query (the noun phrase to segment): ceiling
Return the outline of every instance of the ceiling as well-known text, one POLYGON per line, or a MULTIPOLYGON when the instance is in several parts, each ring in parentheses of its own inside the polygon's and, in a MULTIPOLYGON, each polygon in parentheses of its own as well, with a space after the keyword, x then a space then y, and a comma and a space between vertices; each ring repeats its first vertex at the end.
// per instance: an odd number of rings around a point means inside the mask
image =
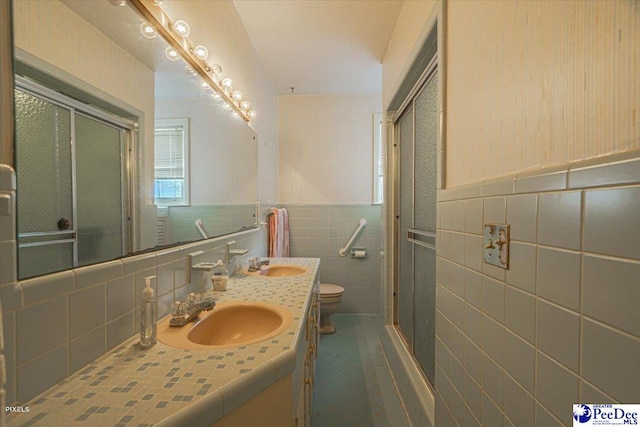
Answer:
MULTIPOLYGON (((291 94, 291 86, 296 94, 380 93, 382 89, 382 61, 404 0, 232 0, 271 81, 279 94, 291 94)), ((173 97, 187 93, 191 96, 200 96, 198 85, 186 78, 183 62, 171 63, 164 56, 164 44, 158 40, 150 41, 142 38, 138 29, 140 18, 128 8, 113 7, 112 2, 89 2, 85 0, 61 0, 68 6, 156 72, 156 89, 158 97, 173 97)))
POLYGON ((272 83, 279 94, 290 94, 293 86, 296 94, 380 93, 382 89, 382 61, 402 5, 403 0, 234 0, 235 6, 272 83))

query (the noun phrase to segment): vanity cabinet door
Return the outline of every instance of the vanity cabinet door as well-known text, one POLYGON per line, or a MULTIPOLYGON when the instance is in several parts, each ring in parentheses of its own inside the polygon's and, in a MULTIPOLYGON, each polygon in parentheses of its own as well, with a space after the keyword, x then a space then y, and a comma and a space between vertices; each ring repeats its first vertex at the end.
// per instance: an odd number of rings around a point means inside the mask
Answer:
POLYGON ((310 427, 313 408, 313 394, 315 378, 315 367, 317 356, 317 351, 319 340, 319 329, 318 325, 319 319, 319 315, 318 292, 314 291, 309 309, 306 315, 305 328, 305 345, 303 369, 303 373, 296 404, 294 425, 297 427, 310 427))
POLYGON ((313 409, 313 402, 315 379, 315 372, 318 349, 319 341, 319 308, 318 293, 314 291, 308 317, 307 327, 309 331, 309 338, 305 371, 305 426, 310 426, 313 409))

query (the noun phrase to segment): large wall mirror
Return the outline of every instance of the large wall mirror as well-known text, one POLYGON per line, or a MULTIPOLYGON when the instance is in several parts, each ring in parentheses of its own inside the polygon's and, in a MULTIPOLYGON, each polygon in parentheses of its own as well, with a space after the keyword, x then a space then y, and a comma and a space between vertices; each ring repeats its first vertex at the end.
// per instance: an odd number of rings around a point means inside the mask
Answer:
POLYGON ((105 261, 178 243, 219 236, 256 227, 257 175, 257 137, 245 121, 232 115, 213 99, 213 92, 202 87, 199 77, 182 61, 169 61, 164 53, 168 45, 158 36, 148 40, 140 30, 143 20, 127 5, 115 0, 14 0, 15 63, 16 75, 16 165, 18 196, 18 271, 21 279, 105 261))

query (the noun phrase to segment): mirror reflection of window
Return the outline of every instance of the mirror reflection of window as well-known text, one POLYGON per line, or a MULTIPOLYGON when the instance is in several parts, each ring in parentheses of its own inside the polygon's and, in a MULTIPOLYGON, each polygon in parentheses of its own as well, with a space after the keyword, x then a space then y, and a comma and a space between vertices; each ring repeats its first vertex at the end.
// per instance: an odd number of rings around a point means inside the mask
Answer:
POLYGON ((155 149, 154 156, 155 160, 154 167, 154 195, 156 204, 163 207, 172 206, 189 206, 189 121, 187 117, 179 119, 156 119, 155 124, 155 137, 154 141, 155 149))

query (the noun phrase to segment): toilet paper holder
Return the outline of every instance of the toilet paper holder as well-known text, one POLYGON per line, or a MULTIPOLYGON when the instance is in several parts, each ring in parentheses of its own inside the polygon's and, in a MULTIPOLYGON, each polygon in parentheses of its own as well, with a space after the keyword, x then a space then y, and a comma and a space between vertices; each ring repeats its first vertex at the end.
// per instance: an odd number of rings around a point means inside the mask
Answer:
POLYGON ((351 253, 351 258, 365 258, 366 256, 366 248, 360 247, 361 248, 357 248, 353 247, 355 248, 351 248, 350 255, 351 253))

